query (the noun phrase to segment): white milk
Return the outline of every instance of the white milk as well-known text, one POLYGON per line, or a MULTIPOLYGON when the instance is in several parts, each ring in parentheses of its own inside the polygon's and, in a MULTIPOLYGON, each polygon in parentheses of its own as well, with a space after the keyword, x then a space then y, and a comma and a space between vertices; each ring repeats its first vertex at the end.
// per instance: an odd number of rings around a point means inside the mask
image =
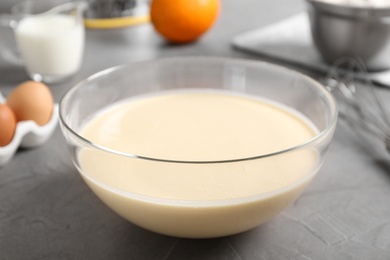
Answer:
MULTIPOLYGON (((135 159, 85 148, 79 154, 80 171, 87 183, 104 202, 120 215, 138 225, 153 231, 169 235, 194 238, 224 236, 248 230, 266 221, 278 213, 299 196, 314 175, 318 167, 318 155, 314 150, 305 149, 272 157, 238 162, 209 164, 172 163, 135 159)), ((247 97, 231 95, 215 92, 178 92, 163 95, 131 100, 117 105, 97 114, 83 129, 82 136, 95 143, 116 151, 161 159, 192 161, 229 160, 272 153, 304 143, 315 136, 316 131, 307 120, 297 113, 276 104, 247 97)))
POLYGON ((18 46, 27 69, 30 74, 39 74, 45 76, 62 77, 70 75, 74 73, 79 69, 83 55, 84 43, 84 26, 73 16, 61 14, 50 15, 30 16, 22 19, 19 23, 15 31, 18 46))

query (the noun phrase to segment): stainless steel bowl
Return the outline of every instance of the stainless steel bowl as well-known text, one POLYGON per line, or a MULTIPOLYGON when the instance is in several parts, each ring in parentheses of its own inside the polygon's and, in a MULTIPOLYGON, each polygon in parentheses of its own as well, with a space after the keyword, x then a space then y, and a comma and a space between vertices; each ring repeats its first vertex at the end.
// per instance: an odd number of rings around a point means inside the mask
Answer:
POLYGON ((305 0, 308 4, 308 11, 310 19, 311 31, 314 42, 319 52, 327 63, 332 63, 337 59, 345 56, 357 58, 361 59, 369 70, 382 70, 390 68, 390 4, 379 6, 370 5, 364 1, 336 1, 314 0, 305 0))

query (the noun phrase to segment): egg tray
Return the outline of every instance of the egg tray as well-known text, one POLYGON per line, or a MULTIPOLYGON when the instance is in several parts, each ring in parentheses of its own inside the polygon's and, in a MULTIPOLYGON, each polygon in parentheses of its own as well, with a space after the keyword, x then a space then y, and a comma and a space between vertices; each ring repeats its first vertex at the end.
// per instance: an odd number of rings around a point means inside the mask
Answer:
MULTIPOLYGON (((14 155, 19 148, 23 148, 25 149, 37 147, 45 143, 50 137, 54 131, 57 125, 58 121, 58 104, 54 104, 53 112, 50 121, 46 125, 40 126, 32 120, 18 122, 16 128, 14 136, 11 142, 6 146, 0 147, 0 167, 4 165, 11 160, 14 155)), ((0 104, 5 103, 6 99, 2 95, 0 91, 0 104)))

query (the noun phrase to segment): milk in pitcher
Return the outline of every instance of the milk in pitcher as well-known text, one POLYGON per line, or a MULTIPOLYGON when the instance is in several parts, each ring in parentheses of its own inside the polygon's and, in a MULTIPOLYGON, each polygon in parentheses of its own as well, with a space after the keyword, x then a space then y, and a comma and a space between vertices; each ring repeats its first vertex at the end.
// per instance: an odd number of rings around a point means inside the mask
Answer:
POLYGON ((15 31, 16 38, 20 52, 28 72, 32 78, 37 80, 48 79, 48 81, 66 77, 72 75, 79 69, 82 59, 83 54, 85 33, 83 24, 74 16, 62 14, 46 14, 48 15, 29 16, 22 19, 19 23, 15 31))

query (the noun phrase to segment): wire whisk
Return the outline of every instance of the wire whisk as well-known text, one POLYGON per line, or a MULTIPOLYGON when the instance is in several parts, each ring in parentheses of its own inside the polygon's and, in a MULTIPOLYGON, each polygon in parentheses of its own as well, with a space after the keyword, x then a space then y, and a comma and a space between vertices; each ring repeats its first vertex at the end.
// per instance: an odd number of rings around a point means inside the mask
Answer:
POLYGON ((351 126, 360 128, 382 139, 386 146, 387 151, 390 152, 390 121, 389 114, 378 94, 374 85, 368 76, 362 77, 364 75, 368 75, 368 72, 362 61, 348 57, 345 57, 338 60, 332 65, 327 74, 324 82, 326 87, 335 97, 339 102, 340 111, 339 114, 340 118, 345 119, 351 126))

